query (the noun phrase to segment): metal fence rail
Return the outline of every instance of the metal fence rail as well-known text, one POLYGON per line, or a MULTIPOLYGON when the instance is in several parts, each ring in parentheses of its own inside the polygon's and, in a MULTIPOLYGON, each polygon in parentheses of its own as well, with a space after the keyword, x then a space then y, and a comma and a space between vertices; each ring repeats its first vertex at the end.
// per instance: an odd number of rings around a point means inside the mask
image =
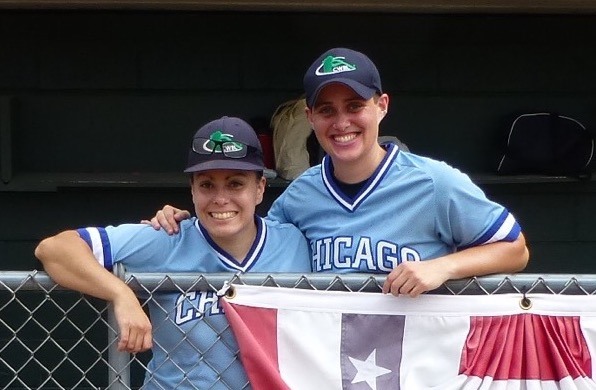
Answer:
MULTIPOLYGON (((0 271, 0 389, 135 389, 141 386, 149 353, 131 355, 116 351, 117 328, 109 306, 102 301, 58 287, 44 272, 0 271)), ((337 275, 325 274, 245 274, 241 275, 223 274, 127 274, 120 268, 115 272, 144 297, 145 305, 158 292, 170 291, 189 292, 221 289, 225 282, 242 284, 326 290, 379 292, 386 275, 354 274, 337 275)), ((440 294, 468 295, 510 293, 540 293, 586 295, 596 295, 596 275, 552 274, 548 275, 518 274, 514 275, 500 275, 451 281, 433 292, 440 294)))

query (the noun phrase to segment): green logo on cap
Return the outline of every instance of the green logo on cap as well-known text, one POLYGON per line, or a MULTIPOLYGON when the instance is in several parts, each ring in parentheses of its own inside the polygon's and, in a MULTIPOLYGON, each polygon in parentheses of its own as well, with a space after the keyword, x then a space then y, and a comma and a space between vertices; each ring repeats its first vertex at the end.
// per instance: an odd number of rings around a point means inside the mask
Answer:
POLYGON ((317 76, 322 76, 334 74, 356 70, 356 66, 345 61, 345 57, 341 57, 327 56, 323 61, 321 65, 314 71, 317 76))
POLYGON ((210 136, 208 141, 204 143, 203 148, 205 150, 214 153, 230 153, 242 151, 244 148, 244 144, 238 142, 234 142, 233 135, 224 133, 219 130, 212 133, 210 136))

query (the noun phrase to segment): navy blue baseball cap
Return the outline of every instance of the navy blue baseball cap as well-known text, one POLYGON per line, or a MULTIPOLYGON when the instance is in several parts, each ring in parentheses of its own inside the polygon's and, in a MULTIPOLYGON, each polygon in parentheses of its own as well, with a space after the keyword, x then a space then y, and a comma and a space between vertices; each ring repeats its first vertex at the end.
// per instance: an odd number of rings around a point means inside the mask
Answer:
POLYGON ((371 98, 375 93, 382 94, 381 80, 378 70, 373 62, 364 54, 360 52, 345 48, 334 48, 327 51, 314 61, 305 74, 303 81, 306 98, 307 107, 313 107, 321 90, 327 85, 331 83, 341 83, 349 87, 361 97, 367 100, 371 98))
POLYGON ((189 152, 187 167, 184 172, 189 173, 209 170, 222 169, 260 171, 265 169, 262 150, 257 134, 249 124, 240 118, 223 116, 219 119, 211 121, 200 128, 194 135, 189 152))

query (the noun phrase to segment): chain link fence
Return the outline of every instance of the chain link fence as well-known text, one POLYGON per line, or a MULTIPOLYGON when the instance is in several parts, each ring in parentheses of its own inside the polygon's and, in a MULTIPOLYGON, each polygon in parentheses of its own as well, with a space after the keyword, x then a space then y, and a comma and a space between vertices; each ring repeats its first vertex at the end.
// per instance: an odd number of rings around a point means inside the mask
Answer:
MULTIPOLYGON (((99 300, 58 287, 44 272, 35 271, 31 272, 4 271, 0 276, 0 389, 107 389, 116 390, 139 389, 142 385, 150 352, 133 355, 116 351, 117 329, 110 306, 99 300)), ((145 307, 158 292, 173 291, 184 293, 195 291, 218 291, 228 282, 242 284, 353 292, 380 292, 385 275, 357 274, 334 275, 328 274, 246 274, 242 275, 220 274, 127 274, 120 268, 115 271, 141 296, 145 307)), ((499 275, 451 281, 432 293, 461 295, 459 294, 541 293, 583 295, 594 295, 596 291, 596 275, 578 275, 556 274, 548 275, 519 274, 510 276, 499 275)), ((222 383, 214 383, 213 388, 226 388, 222 383)))

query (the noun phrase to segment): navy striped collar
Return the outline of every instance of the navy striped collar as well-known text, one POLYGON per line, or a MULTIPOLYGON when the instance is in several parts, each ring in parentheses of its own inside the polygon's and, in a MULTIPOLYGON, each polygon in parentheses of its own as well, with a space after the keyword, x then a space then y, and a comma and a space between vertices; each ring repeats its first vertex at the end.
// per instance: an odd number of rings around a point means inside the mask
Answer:
POLYGON ((226 267, 236 271, 247 272, 257 261, 262 251, 265 244, 267 233, 267 226, 262 218, 256 215, 255 216, 255 223, 257 227, 257 233, 254 241, 244 260, 240 263, 232 256, 212 240, 207 231, 200 223, 198 218, 196 219, 195 224, 196 228, 204 237, 208 243, 217 254, 218 258, 226 267))
POLYGON ((333 165, 330 157, 327 154, 323 159, 321 166, 322 179, 327 189, 331 195, 342 207, 351 212, 355 211, 358 207, 372 192, 379 184, 391 165, 399 151, 398 145, 393 144, 387 144, 387 153, 377 168, 364 184, 360 190, 353 198, 345 194, 341 189, 336 178, 333 174, 333 165))

